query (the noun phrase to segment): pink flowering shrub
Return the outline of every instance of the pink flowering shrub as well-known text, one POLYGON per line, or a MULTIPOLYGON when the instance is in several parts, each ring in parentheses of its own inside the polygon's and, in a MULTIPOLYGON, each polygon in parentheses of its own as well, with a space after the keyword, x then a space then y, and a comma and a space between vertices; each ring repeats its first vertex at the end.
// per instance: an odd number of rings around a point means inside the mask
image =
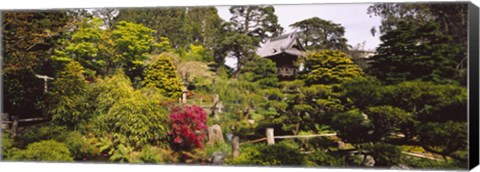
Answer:
POLYGON ((174 150, 181 151, 179 150, 189 151, 195 148, 204 148, 203 142, 205 138, 206 134, 205 130, 207 129, 206 123, 207 121, 207 115, 203 109, 197 106, 185 106, 180 108, 174 108, 169 117, 170 119, 171 129, 169 133, 171 141, 171 145, 174 150))

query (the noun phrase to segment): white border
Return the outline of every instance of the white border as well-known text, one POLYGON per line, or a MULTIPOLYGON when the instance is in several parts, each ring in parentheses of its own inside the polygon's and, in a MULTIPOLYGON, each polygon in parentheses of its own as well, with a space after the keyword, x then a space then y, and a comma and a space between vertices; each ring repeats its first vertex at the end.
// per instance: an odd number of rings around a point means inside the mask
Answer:
MULTIPOLYGON (((226 5, 244 5, 267 4, 286 4, 339 3, 363 3, 386 2, 428 2, 430 1, 408 0, 325 0, 245 0, 237 1, 229 0, 225 1, 219 0, 157 0, 90 0, 0 0, 0 10, 21 10, 44 9, 86 8, 117 7, 148 7, 171 6, 197 6, 226 5)), ((69 163, 42 163, 20 162, 0 162, 0 167, 1 171, 45 171, 52 172, 57 171, 82 172, 86 172, 90 170, 103 172, 118 171, 135 171, 139 172, 150 171, 173 171, 177 172, 184 171, 193 172, 197 171, 220 172, 240 172, 250 171, 272 172, 287 171, 294 172, 327 171, 336 171, 340 172, 355 171, 385 171, 380 169, 341 169, 319 168, 290 168, 250 167, 226 167, 204 166, 191 166, 181 165, 177 166, 171 165, 130 165, 108 164, 69 163)), ((433 2, 445 2, 453 0, 436 0, 433 2)), ((479 166, 474 171, 480 171, 479 166)), ((399 171, 397 170, 388 170, 391 171, 399 171)), ((426 171, 424 170, 415 170, 418 171, 426 171)))
MULTIPOLYGON (((239 1, 229 0, 225 1, 217 0, 167 0, 133 0, 135 1, 129 0, 3 0, 0 4, 0 10, 5 9, 50 9, 73 8, 89 8, 112 7, 146 7, 169 6, 200 6, 223 5, 238 5, 261 4, 300 4, 323 3, 351 3, 394 2, 429 2, 424 0, 243 0, 239 1)), ((447 2, 451 0, 436 0, 432 2, 447 2)), ((452 0, 454 1, 460 1, 458 0, 452 0)))

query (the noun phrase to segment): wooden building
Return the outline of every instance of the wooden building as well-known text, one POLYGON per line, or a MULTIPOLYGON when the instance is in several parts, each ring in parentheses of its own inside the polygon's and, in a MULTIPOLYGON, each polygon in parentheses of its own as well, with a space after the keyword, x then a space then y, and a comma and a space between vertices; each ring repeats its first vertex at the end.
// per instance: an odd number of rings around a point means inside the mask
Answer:
POLYGON ((287 34, 283 35, 269 39, 263 46, 262 48, 258 49, 257 54, 263 58, 267 58, 275 62, 278 70, 277 73, 280 80, 286 80, 293 79, 299 70, 298 66, 294 65, 295 61, 302 55, 302 53, 306 51, 304 47, 299 43, 298 36, 295 32, 287 34))

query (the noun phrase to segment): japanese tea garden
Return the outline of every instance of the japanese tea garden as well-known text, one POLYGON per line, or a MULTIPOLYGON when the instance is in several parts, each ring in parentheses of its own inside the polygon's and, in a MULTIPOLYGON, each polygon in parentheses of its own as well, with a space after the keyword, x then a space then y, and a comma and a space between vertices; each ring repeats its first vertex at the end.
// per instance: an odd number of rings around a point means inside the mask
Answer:
POLYGON ((380 35, 380 43, 375 50, 366 50, 362 44, 350 45, 345 35, 345 27, 338 22, 317 17, 308 18, 289 24, 293 31, 289 32, 279 24, 274 6, 230 6, 230 20, 221 19, 216 7, 169 7, 147 8, 40 10, 26 11, 1 11, 3 103, 1 130, 1 161, 25 161, 91 163, 176 164, 243 166, 336 167, 364 167, 398 169, 466 169, 468 161, 467 116, 467 3, 380 3, 371 5, 363 13, 382 18, 380 27, 372 27, 371 34, 380 35), (236 64, 226 65, 231 60, 236 64))

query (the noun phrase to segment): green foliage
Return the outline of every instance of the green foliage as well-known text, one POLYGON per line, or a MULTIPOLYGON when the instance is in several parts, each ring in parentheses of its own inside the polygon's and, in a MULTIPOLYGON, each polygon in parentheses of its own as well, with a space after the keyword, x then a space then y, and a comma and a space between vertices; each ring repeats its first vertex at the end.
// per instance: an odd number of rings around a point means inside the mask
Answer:
POLYGON ((107 75, 114 69, 121 67, 125 68, 127 75, 133 79, 142 75, 140 71, 144 61, 148 59, 147 53, 151 53, 154 49, 160 52, 171 50, 168 40, 162 37, 156 43, 152 35, 154 31, 142 25, 123 21, 116 24, 114 28, 102 29, 103 23, 100 18, 84 18, 78 24, 78 28, 72 33, 71 37, 66 38, 61 42, 65 47, 56 48, 55 55, 51 57, 54 61, 63 62, 67 62, 73 60, 80 62, 86 69, 86 73, 91 77, 95 74, 107 75))
POLYGON ((97 114, 104 114, 108 113, 109 109, 119 100, 125 98, 133 97, 134 89, 130 80, 124 75, 122 71, 117 71, 113 76, 105 77, 104 80, 98 80, 92 88, 94 96, 96 97, 95 100, 96 109, 95 110, 97 114))
POLYGON ((265 42, 267 38, 275 37, 282 33, 283 29, 278 22, 277 16, 274 14, 275 10, 273 6, 232 6, 229 10, 232 15, 230 21, 233 25, 233 30, 241 34, 244 34, 256 39, 257 43, 260 42, 265 42))
POLYGON ((156 39, 158 40, 162 37, 166 37, 171 41, 173 48, 179 48, 187 45, 190 41, 190 28, 187 23, 186 10, 185 8, 177 8, 149 9, 146 8, 142 9, 120 9, 118 16, 114 19, 118 22, 126 21, 129 22, 141 24, 148 27, 153 29, 157 32, 156 39))
POLYGON ((332 121, 332 127, 338 131, 338 136, 346 142, 351 143, 360 143, 364 142, 369 141, 370 132, 373 128, 372 124, 365 114, 364 114, 357 109, 355 110, 351 110, 344 113, 340 113, 333 116, 332 121))
POLYGON ((289 25, 295 29, 299 29, 300 35, 300 41, 305 48, 309 50, 335 50, 348 51, 349 45, 347 44, 347 40, 344 36, 345 31, 344 27, 339 24, 335 23, 331 21, 324 20, 317 17, 312 17, 314 18, 305 19, 289 25))
POLYGON ((74 161, 69 150, 65 144, 56 141, 50 140, 45 140, 43 141, 36 142, 27 146, 27 148, 23 150, 17 150, 8 158, 11 160, 30 161, 28 160, 39 161, 74 161))
POLYGON ((343 99, 348 100, 344 102, 348 106, 353 106, 362 110, 363 110, 370 106, 375 106, 383 103, 382 99, 383 93, 381 89, 382 85, 377 79, 370 77, 359 77, 346 82, 342 83, 341 87, 345 90, 343 94, 343 99))
POLYGON ((167 97, 174 98, 178 98, 182 92, 183 87, 180 78, 177 74, 176 68, 172 62, 172 58, 174 58, 174 54, 167 53, 163 53, 158 56, 152 59, 152 62, 148 65, 144 73, 145 77, 142 84, 146 87, 158 88, 161 94, 167 97))
POLYGON ((12 149, 14 145, 14 141, 13 140, 9 135, 4 132, 2 132, 1 146, 0 153, 0 158, 5 159, 9 159, 11 149, 12 149))
POLYGON ((184 55, 183 59, 189 61, 197 61, 208 62, 212 62, 213 60, 213 56, 206 48, 201 45, 195 45, 191 44, 189 48, 189 51, 184 55))
POLYGON ((355 136, 361 136, 356 138, 363 138, 355 142, 351 142, 355 144, 366 142, 377 142, 381 140, 387 143, 398 144, 408 143, 420 145, 427 151, 445 156, 449 156, 457 161, 463 161, 467 158, 461 152, 465 150, 466 142, 466 92, 465 88, 457 85, 437 84, 431 82, 415 81, 404 82, 394 85, 383 85, 371 78, 363 78, 344 83, 346 99, 350 101, 354 107, 359 107, 365 114, 366 120, 371 127, 371 130, 365 130, 357 129, 351 126, 361 126, 362 121, 360 116, 352 117, 337 115, 333 118, 333 127, 339 131, 339 136, 343 139, 350 139, 355 136), (397 134, 403 134, 402 138, 397 138, 397 134), (349 126, 350 130, 341 126, 349 126), (351 122, 339 123, 343 121, 349 121, 351 122))
POLYGON ((140 159, 142 162, 147 163, 157 163, 161 162, 161 159, 162 157, 155 154, 150 146, 146 145, 148 146, 143 147, 141 152, 140 159))
POLYGON ((57 46, 57 41, 65 30, 71 28, 69 24, 71 21, 72 17, 68 15, 66 11, 6 11, 2 13, 2 30, 1 28, 2 41, 1 45, 2 49, 2 73, 4 100, 3 112, 7 112, 11 115, 22 117, 42 116, 46 98, 43 89, 44 89, 43 80, 36 78, 34 74, 53 76, 55 68, 45 59, 52 54, 53 47, 57 46))
POLYGON ((466 150, 468 145, 467 138, 467 122, 457 122, 450 121, 443 123, 431 122, 424 125, 418 127, 419 141, 425 146, 424 148, 428 147, 430 151, 435 151, 445 156, 446 155, 454 156, 456 159, 465 160, 468 158, 465 156, 459 156, 451 153, 453 153, 458 150, 466 150))
POLYGON ((97 119, 101 125, 99 126, 101 131, 107 133, 113 137, 114 141, 119 141, 124 144, 129 145, 135 148, 139 148, 148 143, 159 144, 161 139, 163 139, 166 135, 167 128, 166 123, 167 123, 166 110, 160 106, 161 100, 152 98, 140 93, 137 91, 130 97, 117 100, 108 111, 108 113, 100 115, 97 119))
POLYGON ((402 160, 401 158, 402 163, 407 164, 411 167, 415 169, 454 169, 456 170, 467 169, 467 165, 465 162, 454 160, 444 161, 446 160, 433 160, 424 158, 420 158, 411 156, 402 156, 402 160))
POLYGON ((458 78, 461 72, 458 68, 458 64, 465 57, 464 49, 460 45, 451 45, 452 37, 444 34, 439 29, 439 25, 433 22, 429 22, 421 25, 415 22, 410 21, 398 22, 397 29, 389 31, 381 37, 382 43, 377 50, 378 55, 374 56, 371 68, 369 73, 373 74, 382 81, 389 84, 393 84, 417 79, 425 81, 432 81, 438 83, 450 83, 454 82, 463 83, 465 82, 458 78))
POLYGON ((52 98, 51 106, 49 112, 51 115, 52 121, 60 125, 66 126, 70 128, 76 128, 80 125, 86 122, 91 116, 93 112, 90 111, 92 105, 91 105, 89 100, 88 93, 87 82, 83 74, 85 69, 79 63, 75 61, 71 61, 66 65, 64 70, 60 72, 59 71, 59 75, 53 83, 53 90, 50 94, 52 98))
POLYGON ((378 106, 374 107, 369 107, 365 112, 370 120, 374 127, 374 137, 379 140, 384 137, 386 137, 403 128, 409 127, 409 126, 413 125, 413 120, 412 115, 399 108, 394 107, 390 106, 378 106))
POLYGON ((239 79, 248 82, 252 82, 258 85, 258 87, 263 88, 274 87, 278 87, 279 85, 277 76, 276 72, 277 72, 276 64, 272 61, 268 59, 264 58, 256 57, 246 63, 245 64, 241 70, 241 76, 239 76, 239 79))
MULTIPOLYGON (((232 32, 228 32, 228 35, 224 38, 220 44, 221 50, 223 52, 234 57, 237 61, 235 73, 235 76, 238 76, 243 65, 252 59, 255 55, 256 45, 258 42, 253 38, 244 34, 240 33, 232 32)), ((224 62, 224 59, 220 61, 224 62)), ((221 58, 225 58, 225 55, 224 57, 221 58)))
MULTIPOLYGON (((418 24, 422 24, 433 21, 439 24, 442 32, 449 35, 453 36, 454 38, 452 45, 458 45, 456 44, 466 45, 467 35, 467 15, 465 15, 468 8, 467 3, 458 2, 458 3, 439 4, 437 3, 380 3, 372 5, 368 9, 368 14, 378 16, 382 18, 381 25, 379 28, 380 34, 387 32, 396 28, 401 21, 412 21, 418 24)), ((371 33, 375 35, 375 32, 371 33)))
POLYGON ((371 154, 375 161, 375 166, 384 167, 390 167, 399 163, 402 155, 401 150, 396 146, 388 144, 383 143, 379 143, 363 145, 362 148, 366 150, 371 154))
POLYGON ((319 150, 305 156, 305 161, 303 165, 305 165, 311 167, 329 167, 329 166, 333 167, 337 167, 345 165, 342 159, 341 159, 330 154, 329 153, 322 150, 319 150))
POLYGON ((182 61, 175 65, 179 74, 182 79, 182 81, 189 91, 193 91, 197 93, 212 93, 214 85, 212 84, 216 81, 215 73, 210 70, 208 65, 202 62, 196 61, 183 61, 182 61))
POLYGON ((258 123, 251 124, 247 121, 250 120, 260 121, 269 113, 274 113, 274 107, 279 106, 281 99, 281 94, 280 89, 276 88, 279 84, 276 74, 276 68, 274 63, 267 59, 256 57, 246 63, 240 71, 237 79, 219 78, 215 80, 214 90, 215 89, 225 107, 226 114, 230 120, 228 120, 235 133, 245 135, 253 134, 254 129, 258 123))
POLYGON ((141 76, 141 68, 144 63, 144 60, 148 59, 147 53, 151 52, 153 50, 155 42, 153 36, 154 30, 153 30, 143 25, 122 21, 115 24, 115 29, 112 33, 112 39, 115 44, 115 53, 119 55, 121 60, 121 64, 125 69, 126 74, 132 79, 141 76))
POLYGON ((325 50, 320 52, 315 52, 309 53, 304 56, 304 66, 305 68, 301 77, 304 78, 307 84, 336 84, 353 79, 359 77, 363 76, 363 71, 344 53, 340 51, 336 50, 336 51, 325 50))
POLYGON ((404 82, 398 85, 386 86, 382 101, 386 104, 390 104, 405 110, 405 111, 413 113, 419 121, 429 121, 444 122, 449 120, 460 121, 465 121, 467 112, 466 101, 467 100, 466 89, 460 86, 454 85, 446 85, 436 84, 429 82, 404 82), (403 97, 400 99, 397 97, 403 97))
POLYGON ((106 74, 105 68, 107 63, 111 63, 108 55, 110 47, 107 47, 108 40, 105 40, 106 31, 100 27, 104 24, 100 18, 95 18, 91 19, 87 18, 83 18, 81 22, 78 23, 78 28, 74 31, 69 39, 65 39, 60 42, 65 46, 55 50, 55 54, 51 57, 54 61, 61 62, 69 62, 73 60, 80 62, 81 65, 86 67, 89 73, 106 74))
POLYGON ((69 149, 73 156, 74 160, 83 160, 92 159, 99 154, 98 150, 96 149, 94 144, 85 136, 80 132, 76 131, 71 131, 71 132, 66 133, 64 138, 57 139, 57 141, 64 143, 68 149, 69 149))
POLYGON ((15 143, 15 147, 25 148, 29 143, 30 144, 34 142, 38 142, 44 140, 54 140, 59 141, 64 138, 65 138, 67 134, 66 130, 66 126, 52 125, 41 124, 39 125, 30 126, 23 131, 22 132, 20 137, 16 138, 15 143))
POLYGON ((280 165, 283 166, 287 166, 302 165, 303 161, 304 161, 304 157, 299 151, 298 145, 293 144, 293 145, 285 142, 281 142, 274 145, 257 144, 251 145, 247 145, 243 147, 239 156, 229 161, 228 164, 239 165, 253 165, 276 166, 280 165))
POLYGON ((95 104, 97 105, 95 111, 97 115, 92 120, 92 130, 96 137, 100 138, 95 145, 101 150, 99 151, 112 156, 109 160, 118 161, 124 161, 131 160, 130 153, 135 150, 139 150, 145 145, 149 144, 154 145, 160 145, 165 138, 168 129, 167 122, 166 100, 156 88, 146 88, 138 90, 134 90, 129 79, 121 73, 118 73, 111 77, 107 77, 96 84, 93 89, 96 95, 95 104))

